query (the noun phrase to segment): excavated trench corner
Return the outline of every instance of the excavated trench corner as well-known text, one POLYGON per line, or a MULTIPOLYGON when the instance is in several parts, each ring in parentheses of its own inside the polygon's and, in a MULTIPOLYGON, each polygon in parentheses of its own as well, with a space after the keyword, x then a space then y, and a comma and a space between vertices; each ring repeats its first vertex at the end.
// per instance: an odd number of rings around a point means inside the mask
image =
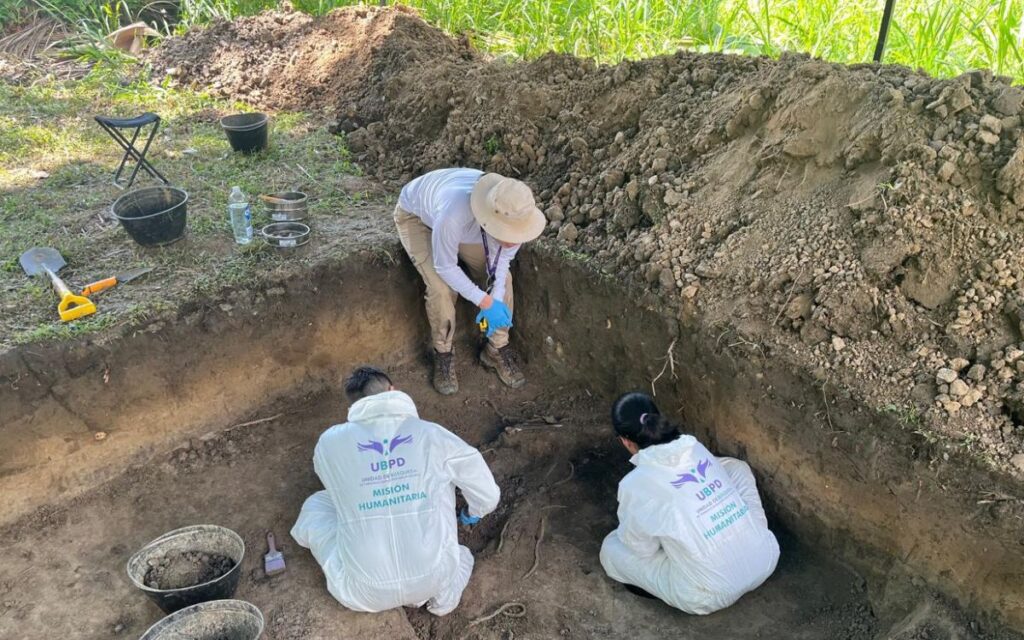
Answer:
POLYGON ((1016 495, 1017 488, 960 460, 941 461, 920 436, 779 362, 736 355, 726 332, 648 310, 627 297, 620 287, 542 248, 521 255, 517 269, 517 340, 528 363, 529 385, 518 392, 504 389, 472 362, 472 337, 460 340, 461 394, 445 399, 431 392, 422 348, 426 324, 421 312, 409 312, 422 292, 411 265, 384 265, 362 255, 224 304, 194 305, 167 321, 106 342, 30 346, 5 354, 0 362, 0 492, 4 497, 0 518, 9 558, 0 567, 0 637, 136 637, 160 617, 156 609, 132 589, 122 567, 133 550, 168 529, 207 521, 239 531, 248 546, 239 596, 262 607, 270 638, 364 637, 385 632, 398 637, 690 637, 891 638, 1016 637, 1008 628, 1024 626, 1021 591, 1024 551, 1016 522, 983 496, 1016 495), (477 557, 476 571, 459 610, 445 619, 406 609, 368 617, 342 610, 327 594, 313 559, 286 536, 303 499, 319 487, 309 459, 319 432, 344 418, 338 382, 348 369, 369 362, 386 366, 419 403, 422 416, 448 426, 484 451, 503 489, 502 507, 473 531, 461 533, 477 557), (628 466, 606 423, 607 406, 618 392, 649 387, 656 378, 657 401, 719 454, 742 457, 751 463, 783 545, 783 561, 771 581, 724 613, 695 618, 630 594, 604 576, 596 557, 603 536, 615 526, 615 488, 628 466), (287 555, 287 574, 269 579, 262 575, 263 535, 273 528, 287 555), (526 605, 526 616, 488 615, 510 601, 526 605))

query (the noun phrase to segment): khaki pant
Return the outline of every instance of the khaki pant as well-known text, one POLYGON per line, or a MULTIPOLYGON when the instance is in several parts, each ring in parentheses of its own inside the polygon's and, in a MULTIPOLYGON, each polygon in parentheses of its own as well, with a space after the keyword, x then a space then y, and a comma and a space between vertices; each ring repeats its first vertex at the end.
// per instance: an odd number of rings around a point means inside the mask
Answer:
MULTIPOLYGON (((397 206, 394 215, 400 241, 426 284, 426 311, 431 329, 433 348, 442 353, 452 352, 456 318, 455 302, 459 296, 437 273, 433 266, 432 245, 431 241, 432 231, 419 218, 397 206)), ((486 262, 483 244, 460 244, 458 256, 468 269, 470 277, 479 283, 486 281, 486 262)), ((491 346, 497 350, 509 343, 509 330, 505 328, 497 331, 488 339, 491 346)), ((509 309, 513 309, 513 286, 511 273, 507 273, 504 300, 509 309)))

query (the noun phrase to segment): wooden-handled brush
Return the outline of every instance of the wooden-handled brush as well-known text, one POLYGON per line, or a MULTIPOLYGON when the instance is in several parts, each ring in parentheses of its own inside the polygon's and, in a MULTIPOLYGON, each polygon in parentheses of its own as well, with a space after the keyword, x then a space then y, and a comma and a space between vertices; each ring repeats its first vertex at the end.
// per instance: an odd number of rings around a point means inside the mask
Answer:
POLYGON ((275 538, 273 532, 268 532, 266 536, 268 545, 268 552, 264 558, 265 575, 272 576, 284 572, 286 568, 285 561, 281 552, 276 549, 275 538))

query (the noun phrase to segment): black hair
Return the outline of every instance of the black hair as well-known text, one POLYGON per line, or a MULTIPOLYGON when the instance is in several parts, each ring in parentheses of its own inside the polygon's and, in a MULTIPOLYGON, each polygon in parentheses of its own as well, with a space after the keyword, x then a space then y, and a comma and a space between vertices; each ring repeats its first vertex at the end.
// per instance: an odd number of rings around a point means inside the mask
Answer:
POLYGON ((630 392, 621 396, 614 402, 611 413, 612 423, 616 434, 637 444, 641 449, 670 442, 680 437, 681 433, 678 427, 662 416, 652 397, 644 393, 630 392))
POLYGON ((392 386, 392 382, 388 375, 379 369, 368 366, 363 366, 354 370, 345 382, 345 394, 349 401, 353 402, 368 396, 388 391, 392 386))

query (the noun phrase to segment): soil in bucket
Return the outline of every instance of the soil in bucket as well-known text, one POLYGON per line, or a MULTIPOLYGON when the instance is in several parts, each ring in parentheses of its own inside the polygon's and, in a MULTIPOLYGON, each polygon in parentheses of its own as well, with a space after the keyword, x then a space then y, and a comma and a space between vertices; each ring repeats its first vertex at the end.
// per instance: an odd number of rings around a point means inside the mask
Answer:
POLYGON ((248 602, 237 600, 220 600, 195 605, 177 612, 165 618, 154 625, 142 636, 142 640, 256 640, 262 633, 264 626, 263 616, 259 609, 248 602))
POLYGON ((240 581, 245 545, 241 537, 232 530, 220 526, 200 524, 176 529, 152 541, 129 558, 126 568, 132 583, 165 612, 169 613, 199 603, 232 597, 240 581))
POLYGON ((161 558, 149 559, 150 567, 145 576, 144 582, 148 587, 164 590, 185 588, 205 583, 225 575, 235 566, 236 562, 226 555, 215 553, 204 553, 197 551, 171 552, 161 558))

